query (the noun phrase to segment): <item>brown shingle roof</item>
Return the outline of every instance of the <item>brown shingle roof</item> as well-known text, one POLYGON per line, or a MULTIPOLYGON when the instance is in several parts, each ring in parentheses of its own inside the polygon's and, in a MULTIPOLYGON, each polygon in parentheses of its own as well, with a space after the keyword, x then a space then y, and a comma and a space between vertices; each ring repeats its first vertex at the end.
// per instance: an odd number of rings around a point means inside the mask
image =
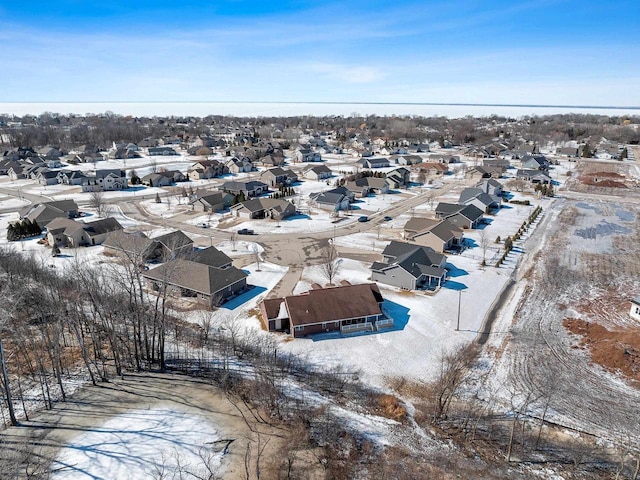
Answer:
POLYGON ((314 290, 301 295, 285 297, 286 306, 289 313, 291 324, 295 326, 321 323, 377 315, 382 313, 379 303, 383 300, 376 283, 353 285, 314 290))

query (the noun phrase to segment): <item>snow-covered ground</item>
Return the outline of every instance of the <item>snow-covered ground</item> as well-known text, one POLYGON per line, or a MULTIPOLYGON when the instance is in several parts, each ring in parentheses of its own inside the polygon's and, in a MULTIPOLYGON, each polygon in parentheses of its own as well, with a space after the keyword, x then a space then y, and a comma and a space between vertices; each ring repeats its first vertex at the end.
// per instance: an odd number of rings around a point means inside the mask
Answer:
POLYGON ((100 426, 87 431, 77 436, 61 450, 51 467, 51 478, 56 480, 69 479, 85 479, 130 478, 134 479, 153 478, 202 478, 208 471, 203 462, 203 457, 207 458, 209 466, 215 469, 220 466, 222 454, 210 455, 211 444, 219 438, 215 426, 204 418, 175 409, 159 408, 141 410, 133 410, 112 418, 100 426), (182 475, 177 474, 182 470, 182 475))
MULTIPOLYGON (((392 329, 377 332, 342 335, 333 333, 283 343, 283 349, 299 354, 307 355, 310 361, 325 364, 343 364, 363 373, 366 381, 383 387, 391 377, 404 377, 417 381, 426 380, 435 375, 441 353, 451 351, 473 340, 481 329, 486 314, 508 280, 521 254, 518 241, 514 250, 500 268, 493 267, 496 258, 502 254, 503 245, 494 243, 497 236, 513 235, 535 207, 512 205, 498 213, 486 227, 486 237, 491 240, 486 253, 488 267, 481 268, 483 254, 480 245, 481 230, 465 231, 470 247, 461 254, 448 256, 449 278, 437 293, 408 292, 378 284, 385 299, 383 308, 388 316, 393 317, 395 324, 392 329), (458 304, 460 304, 460 324, 457 332, 458 304)), ((378 239, 376 232, 366 232, 338 238, 335 243, 339 246, 379 252, 389 243, 384 238, 378 239)), ((369 264, 343 258, 337 280, 346 279, 353 283, 370 282, 369 264)), ((319 266, 305 268, 294 293, 306 292, 314 282, 324 285, 327 281, 319 266)))

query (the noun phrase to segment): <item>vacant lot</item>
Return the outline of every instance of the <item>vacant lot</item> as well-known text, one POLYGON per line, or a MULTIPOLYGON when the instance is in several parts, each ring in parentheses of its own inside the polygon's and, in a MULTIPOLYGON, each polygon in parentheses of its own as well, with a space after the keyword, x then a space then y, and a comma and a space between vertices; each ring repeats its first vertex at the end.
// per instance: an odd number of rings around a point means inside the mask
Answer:
MULTIPOLYGON (((239 410, 222 392, 205 382, 178 374, 151 374, 131 375, 107 384, 87 387, 76 393, 69 401, 57 404, 53 410, 41 414, 20 426, 7 429, 0 436, 0 478, 44 478, 50 470, 55 478, 63 479, 90 478, 95 480, 105 478, 133 478, 173 478, 178 471, 205 475, 208 466, 231 479, 244 478, 245 452, 254 435, 239 410)), ((270 441, 264 453, 266 458, 277 449, 278 441, 270 441)))
POLYGON ((640 225, 640 204, 631 189, 618 189, 627 193, 613 196, 606 190, 593 186, 590 194, 583 200, 563 198, 556 200, 539 249, 522 273, 524 284, 519 285, 520 296, 512 301, 510 318, 505 318, 502 327, 513 324, 504 337, 495 332, 492 342, 496 349, 492 391, 507 405, 528 403, 527 412, 534 416, 541 416, 544 409, 551 421, 583 431, 612 439, 629 436, 639 441, 640 429, 637 407, 640 401, 640 392, 631 376, 635 363, 622 364, 620 359, 634 353, 631 342, 623 346, 620 340, 626 336, 617 332, 637 332, 638 326, 628 316, 629 300, 640 293, 640 225))

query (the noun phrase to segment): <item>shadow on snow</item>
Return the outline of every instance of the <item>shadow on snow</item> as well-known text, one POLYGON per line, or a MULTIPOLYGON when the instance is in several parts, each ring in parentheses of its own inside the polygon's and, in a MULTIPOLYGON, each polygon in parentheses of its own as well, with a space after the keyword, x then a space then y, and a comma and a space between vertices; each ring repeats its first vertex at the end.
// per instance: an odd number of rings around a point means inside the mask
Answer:
POLYGON ((395 321, 393 327, 385 328, 374 332, 368 331, 355 332, 351 333, 332 332, 309 335, 307 338, 313 341, 336 340, 334 339, 356 337, 383 334, 387 332, 399 331, 404 330, 408 323, 410 318, 408 308, 404 306, 389 300, 383 300, 382 308, 387 317, 391 318, 395 321))

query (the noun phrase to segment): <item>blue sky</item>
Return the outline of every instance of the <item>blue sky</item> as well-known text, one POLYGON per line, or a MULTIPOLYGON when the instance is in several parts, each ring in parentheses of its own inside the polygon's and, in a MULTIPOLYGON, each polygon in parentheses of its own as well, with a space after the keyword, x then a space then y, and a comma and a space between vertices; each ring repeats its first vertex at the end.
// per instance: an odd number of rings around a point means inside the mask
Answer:
POLYGON ((327 1, 255 1, 251 0, 99 2, 78 0, 28 1, 0 2, 0 63, 5 71, 0 82, 0 102, 147 101, 284 101, 493 103, 504 104, 640 105, 640 2, 621 0, 591 2, 571 0, 503 1, 327 1))

